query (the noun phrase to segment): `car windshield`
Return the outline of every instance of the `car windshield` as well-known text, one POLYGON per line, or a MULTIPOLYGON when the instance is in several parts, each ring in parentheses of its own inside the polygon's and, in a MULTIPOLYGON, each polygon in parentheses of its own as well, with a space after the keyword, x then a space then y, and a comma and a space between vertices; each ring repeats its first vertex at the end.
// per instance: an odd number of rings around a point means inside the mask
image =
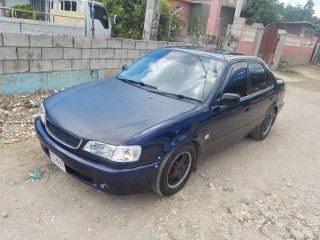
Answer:
POLYGON ((141 84, 139 85, 151 88, 154 92, 171 94, 180 98, 193 99, 200 102, 206 99, 214 87, 224 68, 224 63, 218 60, 206 57, 196 55, 177 50, 169 49, 159 49, 149 54, 130 66, 129 68, 118 75, 118 79, 125 80, 141 84))

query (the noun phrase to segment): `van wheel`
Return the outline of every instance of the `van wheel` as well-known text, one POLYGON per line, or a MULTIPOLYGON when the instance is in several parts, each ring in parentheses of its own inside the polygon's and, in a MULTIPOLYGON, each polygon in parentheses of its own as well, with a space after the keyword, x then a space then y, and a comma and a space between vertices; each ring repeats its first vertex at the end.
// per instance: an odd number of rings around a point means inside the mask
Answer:
POLYGON ((187 143, 177 148, 164 158, 160 166, 156 179, 154 187, 154 191, 161 195, 165 196, 169 196, 176 193, 181 190, 188 180, 190 176, 196 160, 196 152, 195 148, 192 143, 187 143))
POLYGON ((259 127, 256 131, 250 134, 251 137, 255 139, 260 141, 265 139, 268 135, 274 122, 276 117, 275 111, 273 108, 266 116, 265 118, 259 127))

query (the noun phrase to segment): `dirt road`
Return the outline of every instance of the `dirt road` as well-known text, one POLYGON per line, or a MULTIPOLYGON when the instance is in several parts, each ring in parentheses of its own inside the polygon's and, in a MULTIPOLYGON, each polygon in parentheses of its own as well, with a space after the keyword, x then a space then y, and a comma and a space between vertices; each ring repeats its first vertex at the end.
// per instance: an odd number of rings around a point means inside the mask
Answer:
POLYGON ((278 117, 268 138, 260 142, 247 138, 203 160, 198 169, 191 177, 183 191, 171 197, 161 197, 151 192, 132 196, 113 196, 98 191, 65 174, 52 164, 44 154, 35 138, 12 144, 0 144, 0 190, 0 239, 163 239, 318 239, 320 234, 320 137, 320 68, 310 67, 301 67, 296 69, 300 74, 287 74, 279 73, 286 81, 285 107, 278 117), (43 171, 41 180, 32 180, 28 173, 36 170, 43 171))

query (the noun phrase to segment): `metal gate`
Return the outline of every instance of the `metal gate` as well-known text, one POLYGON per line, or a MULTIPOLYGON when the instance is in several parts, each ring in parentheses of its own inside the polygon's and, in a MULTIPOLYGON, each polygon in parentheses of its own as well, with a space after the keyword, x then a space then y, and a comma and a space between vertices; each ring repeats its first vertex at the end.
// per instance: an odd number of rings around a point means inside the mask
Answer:
POLYGON ((258 53, 258 57, 262 59, 266 62, 270 68, 273 63, 273 61, 278 42, 280 38, 278 33, 278 29, 276 25, 274 24, 270 24, 268 25, 267 25, 264 31, 260 45, 258 53))

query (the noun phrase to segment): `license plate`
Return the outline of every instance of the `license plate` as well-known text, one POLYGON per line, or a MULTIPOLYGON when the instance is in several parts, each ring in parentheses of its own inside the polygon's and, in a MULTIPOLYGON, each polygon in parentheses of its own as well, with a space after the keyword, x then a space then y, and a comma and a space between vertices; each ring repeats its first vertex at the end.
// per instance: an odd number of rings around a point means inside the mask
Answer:
POLYGON ((56 165, 62 170, 65 172, 66 172, 65 164, 64 163, 61 158, 60 158, 50 151, 49 152, 50 158, 52 162, 56 165))

